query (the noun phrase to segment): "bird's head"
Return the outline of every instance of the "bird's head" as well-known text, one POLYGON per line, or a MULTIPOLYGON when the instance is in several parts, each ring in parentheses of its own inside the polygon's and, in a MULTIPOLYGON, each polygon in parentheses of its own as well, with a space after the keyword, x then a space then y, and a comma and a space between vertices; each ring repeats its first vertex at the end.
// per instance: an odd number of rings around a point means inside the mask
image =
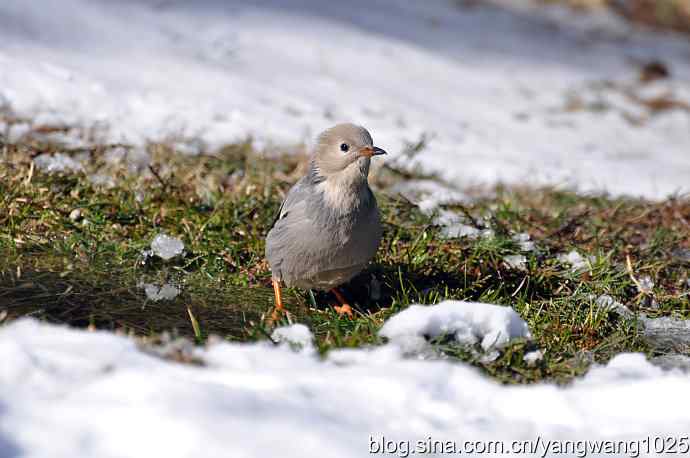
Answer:
POLYGON ((373 146, 372 137, 364 127, 348 123, 337 125, 324 131, 318 136, 313 161, 314 172, 324 179, 328 179, 332 177, 344 178, 349 177, 353 180, 367 179, 370 161, 372 156, 387 154, 383 149, 373 146))

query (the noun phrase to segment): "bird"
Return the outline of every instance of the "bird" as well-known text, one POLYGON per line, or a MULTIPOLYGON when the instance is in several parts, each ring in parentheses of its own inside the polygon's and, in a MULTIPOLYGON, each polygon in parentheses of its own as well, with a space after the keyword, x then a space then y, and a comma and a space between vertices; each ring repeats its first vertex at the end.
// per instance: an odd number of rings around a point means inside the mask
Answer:
POLYGON ((368 182, 371 157, 387 154, 385 150, 375 146, 369 132, 363 127, 350 123, 334 125, 318 135, 306 174, 289 190, 266 237, 265 256, 270 266, 275 299, 273 320, 284 311, 281 292, 281 282, 290 287, 312 290, 331 291, 339 303, 335 310, 352 318, 352 309, 338 288, 362 271, 375 255, 383 233, 378 205, 368 182))

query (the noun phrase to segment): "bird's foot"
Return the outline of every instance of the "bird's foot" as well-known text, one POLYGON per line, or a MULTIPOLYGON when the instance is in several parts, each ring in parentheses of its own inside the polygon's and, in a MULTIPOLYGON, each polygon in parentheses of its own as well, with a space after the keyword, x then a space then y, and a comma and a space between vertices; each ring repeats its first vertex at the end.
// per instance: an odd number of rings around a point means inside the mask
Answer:
POLYGON ((338 306, 334 306, 334 309, 338 314, 340 316, 346 315, 350 319, 354 318, 352 307, 348 303, 348 302, 342 294, 337 288, 333 288, 332 291, 336 298, 339 304, 338 306))
POLYGON ((279 280, 272 279, 272 283, 274 291, 275 297, 275 306, 269 318, 268 323, 271 326, 281 319, 285 316, 291 322, 291 317, 288 311, 283 307, 282 297, 279 280))
POLYGON ((281 319, 286 318, 288 322, 292 322, 292 317, 290 313, 286 309, 282 308, 278 308, 274 308, 269 317, 267 323, 271 326, 280 321, 281 319))
POLYGON ((350 305, 348 304, 344 304, 342 305, 333 307, 334 309, 338 314, 340 316, 346 315, 348 318, 352 319, 354 318, 353 311, 350 305))

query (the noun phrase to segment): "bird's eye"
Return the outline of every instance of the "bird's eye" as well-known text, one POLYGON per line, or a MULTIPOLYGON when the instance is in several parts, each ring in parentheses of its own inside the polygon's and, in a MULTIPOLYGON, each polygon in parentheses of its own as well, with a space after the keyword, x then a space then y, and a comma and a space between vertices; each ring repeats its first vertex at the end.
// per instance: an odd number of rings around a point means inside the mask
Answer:
POLYGON ((340 146, 341 151, 343 152, 347 152, 349 150, 349 146, 345 143, 342 143, 340 146))

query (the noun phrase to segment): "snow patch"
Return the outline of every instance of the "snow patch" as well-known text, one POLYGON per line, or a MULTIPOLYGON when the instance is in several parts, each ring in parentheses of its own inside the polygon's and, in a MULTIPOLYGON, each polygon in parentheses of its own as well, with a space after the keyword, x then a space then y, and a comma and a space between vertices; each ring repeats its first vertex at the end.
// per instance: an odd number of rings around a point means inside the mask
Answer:
POLYGON ((412 340, 422 340, 445 336, 452 337, 459 343, 472 346, 479 343, 484 351, 501 348, 516 338, 532 338, 527 324, 512 308, 489 304, 458 301, 445 301, 439 304, 430 306, 420 305, 413 305, 388 319, 379 332, 379 334, 394 343, 400 342, 404 343, 412 340))
POLYGON ((594 366, 586 376, 563 388, 547 383, 515 387, 496 383, 464 363, 404 359, 394 346, 334 351, 322 358, 272 345, 217 342, 204 349, 182 344, 183 350, 201 361, 200 365, 174 363, 140 351, 131 339, 105 332, 86 332, 24 319, 0 327, 0 407, 0 450, 19 456, 83 458, 97 456, 139 457, 143 455, 179 458, 198 455, 201 443, 205 457, 323 457, 325 449, 334 458, 352 458, 366 455, 369 435, 384 435, 391 440, 452 439, 471 437, 475 440, 534 440, 537 435, 549 439, 644 439, 652 430, 670 434, 686 434, 690 418, 690 377, 677 371, 664 371, 648 363, 642 355, 619 355, 604 366, 594 366))
POLYGON ((85 132, 95 127, 93 141, 144 145, 149 141, 171 141, 181 153, 191 155, 250 138, 258 148, 309 143, 320 130, 345 119, 365 125, 392 160, 437 177, 457 188, 511 184, 547 185, 659 198, 689 191, 690 159, 690 113, 680 109, 654 113, 634 99, 666 94, 688 104, 690 65, 687 60, 690 44, 686 38, 642 31, 602 14, 577 15, 566 11, 529 7, 525 1, 502 1, 494 8, 486 1, 468 8, 449 1, 404 2, 399 0, 327 2, 317 0, 248 2, 240 0, 183 2, 63 0, 59 12, 50 0, 5 0, 0 3, 0 100, 21 117, 33 118, 37 124, 75 126, 85 132), (672 66, 672 77, 647 86, 637 83, 638 63, 656 59, 672 66), (376 72, 352 71, 352 62, 376 72))

